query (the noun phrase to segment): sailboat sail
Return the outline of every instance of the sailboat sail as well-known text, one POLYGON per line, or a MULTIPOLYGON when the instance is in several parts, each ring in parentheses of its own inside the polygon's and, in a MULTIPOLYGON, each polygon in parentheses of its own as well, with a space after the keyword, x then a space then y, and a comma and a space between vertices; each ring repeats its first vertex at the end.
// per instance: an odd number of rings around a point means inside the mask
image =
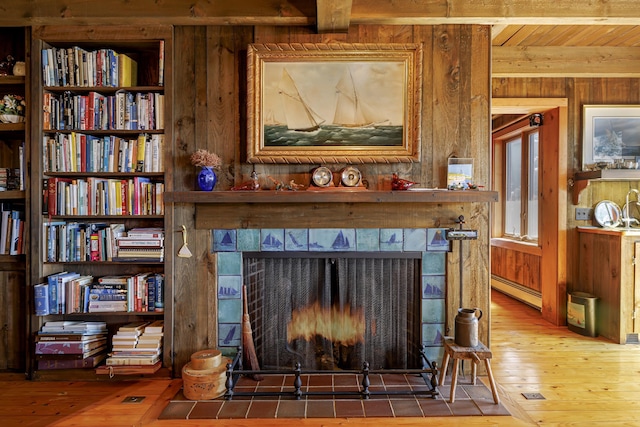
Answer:
POLYGON ((344 127, 363 127, 372 126, 375 122, 366 111, 366 106, 359 97, 355 87, 353 77, 349 68, 346 68, 343 75, 336 86, 337 100, 333 124, 344 127))
POLYGON ((320 124, 324 122, 318 115, 313 112, 309 106, 305 103, 300 94, 294 81, 286 69, 284 69, 280 85, 280 93, 282 96, 283 107, 287 123, 287 127, 292 130, 303 131, 313 131, 318 129, 320 124))

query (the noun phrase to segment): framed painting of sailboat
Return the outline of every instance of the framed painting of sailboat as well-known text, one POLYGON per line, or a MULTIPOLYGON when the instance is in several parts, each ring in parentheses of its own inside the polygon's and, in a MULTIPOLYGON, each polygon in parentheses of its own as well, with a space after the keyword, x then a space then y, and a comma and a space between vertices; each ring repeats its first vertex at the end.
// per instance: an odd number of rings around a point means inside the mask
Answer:
POLYGON ((247 160, 251 163, 295 163, 308 164, 331 163, 390 163, 419 161, 420 120, 422 83, 422 49, 420 44, 337 44, 251 44, 248 48, 248 85, 247 100, 248 133, 247 160))

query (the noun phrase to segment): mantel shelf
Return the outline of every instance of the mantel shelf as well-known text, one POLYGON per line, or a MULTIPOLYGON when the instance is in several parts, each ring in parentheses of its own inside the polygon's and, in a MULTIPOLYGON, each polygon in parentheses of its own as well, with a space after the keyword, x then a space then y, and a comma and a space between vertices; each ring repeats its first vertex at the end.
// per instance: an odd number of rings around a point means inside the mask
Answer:
POLYGON ((380 191, 358 190, 339 190, 312 191, 271 191, 267 190, 255 191, 214 191, 210 192, 192 191, 164 192, 164 202, 173 203, 212 204, 235 203, 260 203, 264 204, 275 203, 475 203, 498 202, 498 193, 493 191, 477 191, 473 190, 465 191, 432 190, 418 191, 380 191))

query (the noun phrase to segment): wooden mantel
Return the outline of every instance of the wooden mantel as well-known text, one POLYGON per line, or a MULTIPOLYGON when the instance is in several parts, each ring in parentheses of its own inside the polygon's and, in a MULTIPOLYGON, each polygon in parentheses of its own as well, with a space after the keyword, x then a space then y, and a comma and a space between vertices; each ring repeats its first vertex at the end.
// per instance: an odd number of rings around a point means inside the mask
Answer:
POLYGON ((230 228, 321 228, 342 227, 356 224, 360 227, 410 228, 415 227, 449 227, 454 225, 454 220, 460 213, 470 218, 474 215, 473 204, 498 201, 498 193, 491 191, 457 191, 437 190, 415 191, 371 191, 327 190, 323 191, 261 191, 251 192, 217 191, 209 192, 193 191, 164 193, 165 203, 194 204, 196 209, 195 227, 199 229, 230 228))
POLYGON ((498 193, 493 191, 453 191, 435 189, 431 190, 403 191, 338 190, 276 191, 215 191, 209 192, 193 191, 164 192, 164 202, 171 203, 217 204, 222 203, 372 203, 448 203, 493 202, 498 201, 498 193))

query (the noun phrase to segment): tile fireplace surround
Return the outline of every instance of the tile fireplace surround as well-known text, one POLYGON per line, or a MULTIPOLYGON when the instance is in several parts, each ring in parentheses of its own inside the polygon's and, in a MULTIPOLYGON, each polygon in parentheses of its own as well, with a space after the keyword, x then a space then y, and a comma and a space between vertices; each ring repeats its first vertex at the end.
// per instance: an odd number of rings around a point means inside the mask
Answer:
POLYGON ((243 252, 269 252, 308 253, 312 256, 320 252, 339 257, 340 253, 351 252, 364 254, 386 253, 418 253, 421 259, 421 340, 428 358, 432 361, 441 361, 446 306, 445 295, 446 273, 446 254, 449 250, 449 242, 444 239, 445 228, 321 228, 270 228, 266 229, 212 229, 212 251, 217 254, 218 315, 218 347, 225 354, 232 355, 241 341, 243 266, 243 252))

